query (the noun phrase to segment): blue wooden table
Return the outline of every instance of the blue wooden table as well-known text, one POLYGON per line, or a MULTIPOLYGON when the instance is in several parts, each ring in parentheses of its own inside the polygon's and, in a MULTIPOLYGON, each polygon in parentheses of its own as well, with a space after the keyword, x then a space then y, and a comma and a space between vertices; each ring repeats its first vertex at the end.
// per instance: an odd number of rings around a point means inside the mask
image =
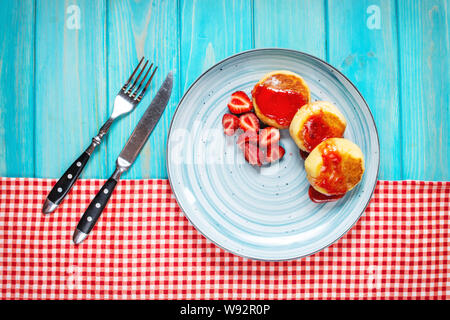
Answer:
MULTIPOLYGON (((449 0, 160 0, 150 1, 110 0, 0 0, 0 176, 58 178, 69 165, 87 146, 112 109, 112 101, 119 88, 142 55, 149 56, 160 68, 152 85, 152 96, 168 71, 173 70, 177 80, 168 108, 138 160, 124 178, 166 178, 165 156, 166 140, 170 121, 178 102, 188 87, 204 70, 225 57, 250 48, 273 47, 292 48, 312 54, 329 62, 340 70, 355 83, 367 101, 374 115, 380 136, 381 152, 380 179, 450 180, 449 142, 450 96, 449 0)), ((113 172, 115 159, 150 100, 149 96, 138 109, 114 125, 104 144, 99 148, 83 174, 83 178, 106 178, 113 172)))

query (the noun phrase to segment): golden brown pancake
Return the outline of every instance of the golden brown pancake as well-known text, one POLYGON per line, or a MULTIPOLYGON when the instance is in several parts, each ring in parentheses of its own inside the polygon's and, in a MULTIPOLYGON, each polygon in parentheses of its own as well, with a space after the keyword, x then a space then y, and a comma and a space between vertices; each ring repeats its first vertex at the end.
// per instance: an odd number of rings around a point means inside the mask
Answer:
POLYGON ((364 172, 364 157, 360 148, 352 142, 343 138, 330 138, 319 144, 310 154, 305 161, 305 168, 308 180, 314 189, 323 194, 328 195, 334 195, 343 194, 354 188, 360 181, 364 172))
POLYGON ((310 91, 308 86, 301 76, 289 71, 282 70, 271 72, 265 75, 254 87, 252 93, 253 104, 256 114, 261 121, 266 124, 280 129, 284 129, 288 128, 296 112, 304 105, 310 102, 310 91))
POLYGON ((302 151, 310 152, 319 144, 323 141, 329 138, 339 138, 343 136, 346 126, 346 120, 342 113, 331 103, 323 101, 316 101, 308 104, 299 109, 293 118, 289 128, 290 134, 297 145, 302 151))

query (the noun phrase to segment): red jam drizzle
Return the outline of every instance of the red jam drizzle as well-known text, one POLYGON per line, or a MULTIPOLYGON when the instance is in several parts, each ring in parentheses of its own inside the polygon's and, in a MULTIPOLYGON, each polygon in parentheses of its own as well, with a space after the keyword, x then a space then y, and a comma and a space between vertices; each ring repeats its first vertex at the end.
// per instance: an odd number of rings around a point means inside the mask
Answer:
POLYGON ((288 126, 291 122, 297 110, 308 102, 306 97, 300 93, 290 90, 284 90, 276 89, 260 84, 253 89, 252 94, 257 103, 259 109, 265 116, 276 121, 280 126, 288 126))
POLYGON ((309 153, 300 149, 299 150, 300 155, 303 160, 307 160, 306 159, 309 155, 309 153))
POLYGON ((316 179, 318 183, 318 186, 326 190, 330 194, 343 194, 347 191, 346 188, 345 178, 343 174, 341 165, 342 159, 335 146, 326 142, 325 142, 323 146, 321 145, 322 162, 323 162, 322 166, 321 171, 316 179))
POLYGON ((311 185, 309 188, 309 189, 308 193, 311 200, 312 201, 316 203, 320 203, 331 202, 336 201, 344 196, 344 194, 329 196, 323 194, 314 189, 311 185))
MULTIPOLYGON (((309 196, 312 202, 319 203, 331 202, 336 201, 344 196, 344 194, 335 195, 331 196, 325 195, 321 193, 316 190, 311 186, 310 185, 308 192, 309 196)), ((309 155, 309 153, 299 149, 300 156, 305 160, 309 155)))
POLYGON ((303 127, 302 133, 305 146, 308 150, 308 151, 312 151, 317 145, 329 138, 338 137, 342 136, 337 128, 332 127, 324 121, 323 116, 324 116, 322 111, 318 114, 311 115, 305 123, 303 127))

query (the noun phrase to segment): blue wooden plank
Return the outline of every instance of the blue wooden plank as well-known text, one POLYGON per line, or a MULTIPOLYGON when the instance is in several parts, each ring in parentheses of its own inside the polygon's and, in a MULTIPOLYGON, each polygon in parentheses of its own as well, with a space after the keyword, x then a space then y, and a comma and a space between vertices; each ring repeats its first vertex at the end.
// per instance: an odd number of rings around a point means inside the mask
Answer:
POLYGON ((449 146, 450 126, 450 59, 449 36, 449 0, 410 1, 399 0, 398 5, 399 38, 400 50, 401 88, 403 142, 402 146, 404 158, 403 179, 450 180, 450 150, 449 146))
MULTIPOLYGON (((87 147, 103 122, 107 119, 106 93, 105 18, 106 3, 102 0, 96 1, 83 0, 73 1, 55 1, 37 0, 36 5, 36 151, 36 176, 59 178, 68 167, 87 147)), ((82 177, 105 177, 107 161, 105 143, 98 148, 85 170, 82 177)))
POLYGON ((380 139, 381 157, 379 179, 402 179, 402 163, 399 96, 398 89, 399 80, 398 59, 398 51, 395 4, 395 0, 362 0, 358 1, 346 0, 329 0, 328 5, 328 56, 329 62, 345 74, 359 89, 369 105, 375 119, 380 139))
POLYGON ((325 25, 326 27, 324 2, 315 0, 286 0, 282 1, 272 0, 255 0, 254 5, 254 35, 255 47, 278 47, 294 49, 311 54, 323 59, 326 59, 326 38, 325 25))
POLYGON ((111 102, 118 88, 143 53, 156 57, 162 70, 157 74, 149 96, 134 114, 124 119, 113 128, 106 145, 100 146, 83 177, 107 177, 113 169, 115 158, 168 70, 175 70, 177 84, 168 109, 136 164, 126 178, 165 178, 165 141, 171 117, 181 95, 203 70, 226 56, 253 47, 289 47, 327 58, 356 84, 370 105, 379 129, 382 152, 380 179, 418 179, 449 180, 449 84, 448 0, 435 0, 416 2, 399 0, 397 6, 399 24, 397 29, 394 1, 280 1, 270 0, 240 1, 156 1, 150 2, 88 1, 53 2, 36 0, 36 94, 34 98, 34 0, 4 2, 1 12, 0 83, 3 89, 14 84, 14 90, 0 92, 0 175, 58 177, 76 156, 84 149, 112 109, 111 102), (72 5, 79 7, 80 21, 76 20, 77 8, 72 5), (108 20, 104 11, 109 6, 108 20), (17 32, 21 37, 11 37, 17 32), (109 35, 105 38, 106 27, 109 35))
POLYGON ((195 79, 204 71, 215 63, 235 53, 252 48, 252 2, 243 0, 239 1, 223 0, 203 0, 199 1, 185 0, 180 0, 180 23, 181 33, 180 48, 181 90, 184 92, 195 79))
POLYGON ((35 9, 33 0, 26 0, 22 1, 3 1, 0 13, 0 121, 0 176, 23 177, 34 175, 34 17, 35 9))
POLYGON ((173 70, 175 79, 172 95, 166 110, 135 163, 122 178, 167 178, 165 159, 167 134, 171 118, 178 102, 178 80, 180 76, 178 70, 178 53, 177 1, 172 0, 156 1, 110 1, 108 12, 108 104, 111 111, 114 97, 138 62, 141 56, 145 56, 159 67, 146 96, 136 110, 122 119, 112 128, 108 141, 108 154, 109 174, 112 173, 115 160, 153 97, 169 71, 173 70))

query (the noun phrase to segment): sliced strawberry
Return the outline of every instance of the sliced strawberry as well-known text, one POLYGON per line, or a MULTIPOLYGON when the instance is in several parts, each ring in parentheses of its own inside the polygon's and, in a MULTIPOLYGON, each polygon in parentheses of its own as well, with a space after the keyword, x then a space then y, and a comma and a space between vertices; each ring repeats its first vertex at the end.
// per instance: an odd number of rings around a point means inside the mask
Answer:
POLYGON ((258 134, 254 131, 248 131, 239 135, 238 139, 237 140, 237 144, 239 148, 243 149, 245 143, 251 143, 257 145, 258 143, 258 134))
POLYGON ((224 133, 229 136, 233 135, 239 126, 239 122, 240 122, 238 117, 234 115, 230 114, 224 114, 223 118, 222 119, 222 124, 224 129, 224 133))
POLYGON ((241 91, 237 91, 237 92, 232 93, 230 102, 228 103, 228 107, 231 113, 238 114, 240 114, 248 112, 252 110, 253 108, 252 102, 245 92, 241 91))
POLYGON ((273 127, 267 127, 263 129, 262 129, 259 134, 259 142, 262 147, 268 147, 266 146, 277 144, 280 139, 280 132, 277 128, 273 127))
POLYGON ((262 160, 264 159, 264 155, 261 151, 257 146, 257 145, 250 143, 244 143, 243 152, 244 152, 244 156, 247 162, 252 165, 261 166, 262 164, 262 160))
POLYGON ((279 160, 283 157, 285 153, 285 149, 279 145, 275 144, 277 145, 269 145, 267 148, 267 149, 264 160, 265 163, 270 163, 275 162, 279 160))
POLYGON ((259 122, 259 120, 255 114, 250 112, 244 114, 239 117, 239 126, 242 130, 247 131, 253 131, 258 132, 260 127, 259 122))

